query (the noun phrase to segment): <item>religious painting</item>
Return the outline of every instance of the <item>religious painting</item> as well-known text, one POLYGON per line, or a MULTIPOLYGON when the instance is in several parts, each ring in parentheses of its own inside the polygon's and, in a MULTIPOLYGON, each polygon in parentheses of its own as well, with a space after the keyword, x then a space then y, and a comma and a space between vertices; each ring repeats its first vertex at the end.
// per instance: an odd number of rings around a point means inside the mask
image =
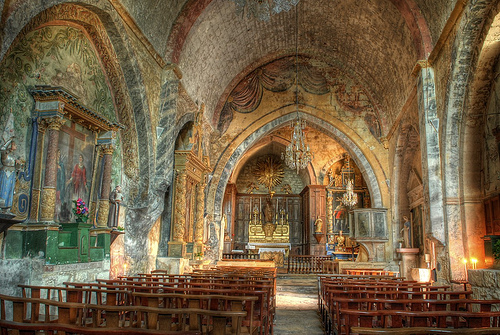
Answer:
POLYGON ((56 159, 57 163, 56 194, 55 219, 59 222, 66 222, 71 220, 71 210, 73 206, 73 201, 81 197, 88 207, 92 181, 92 171, 94 159, 94 151, 95 137, 93 133, 77 124, 67 121, 65 125, 61 128, 56 159))

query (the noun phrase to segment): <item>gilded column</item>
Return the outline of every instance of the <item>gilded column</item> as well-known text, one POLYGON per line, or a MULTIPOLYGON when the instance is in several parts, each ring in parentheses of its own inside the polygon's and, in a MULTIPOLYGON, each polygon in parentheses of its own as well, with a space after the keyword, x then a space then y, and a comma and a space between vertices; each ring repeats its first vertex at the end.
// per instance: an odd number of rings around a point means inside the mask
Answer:
POLYGON ((329 190, 328 189, 327 200, 327 234, 333 234, 334 227, 333 220, 333 192, 329 190))
POLYGON ((45 171, 44 184, 41 196, 41 204, 40 221, 53 221, 55 212, 56 189, 57 175, 57 153, 59 137, 59 132, 64 122, 63 118, 56 116, 52 117, 46 118, 48 133, 48 138, 47 153, 45 165, 45 171))
POLYGON ((173 227, 173 231, 172 240, 175 242, 184 242, 185 229, 186 201, 186 171, 181 171, 177 173, 176 179, 175 200, 175 213, 173 227))
POLYGON ((205 194, 204 192, 206 184, 203 181, 197 184, 197 210, 196 214, 195 235, 195 243, 203 243, 204 231, 204 210, 205 194))
POLYGON ((38 125, 37 148, 35 167, 35 170, 33 176, 33 184, 31 202, 30 221, 37 221, 39 216, 40 197, 41 193, 42 185, 42 181, 41 174, 44 155, 43 145, 45 137, 47 127, 47 123, 44 119, 38 118, 38 125))
POLYGON ((101 145, 103 156, 102 160, 103 164, 103 174, 101 186, 101 192, 99 200, 99 210, 97 219, 97 223, 98 227, 106 227, 107 225, 109 209, 109 200, 111 185, 112 156, 115 147, 111 144, 101 145))

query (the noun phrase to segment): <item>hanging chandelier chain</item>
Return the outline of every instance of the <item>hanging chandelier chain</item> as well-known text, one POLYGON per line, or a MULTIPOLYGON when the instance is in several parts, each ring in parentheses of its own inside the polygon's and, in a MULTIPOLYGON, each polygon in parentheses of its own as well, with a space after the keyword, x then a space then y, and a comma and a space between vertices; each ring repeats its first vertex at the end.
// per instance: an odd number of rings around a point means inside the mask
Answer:
POLYGON ((299 87, 299 74, 298 39, 299 34, 298 17, 298 9, 296 6, 295 11, 295 85, 295 101, 297 117, 295 121, 292 121, 292 129, 291 140, 284 153, 282 153, 282 158, 288 167, 296 170, 297 175, 300 170, 306 168, 312 159, 312 154, 309 145, 306 144, 304 130, 306 127, 306 121, 300 118, 298 93, 299 87))

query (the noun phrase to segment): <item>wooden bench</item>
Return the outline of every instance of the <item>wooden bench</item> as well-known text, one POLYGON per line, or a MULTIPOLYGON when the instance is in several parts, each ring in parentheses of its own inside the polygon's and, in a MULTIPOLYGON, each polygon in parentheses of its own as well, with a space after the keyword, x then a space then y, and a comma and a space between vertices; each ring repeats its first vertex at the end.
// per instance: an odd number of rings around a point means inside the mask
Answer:
POLYGON ((148 334, 157 335, 202 335, 201 331, 164 331, 147 329, 129 328, 120 328, 106 327, 104 332, 103 327, 87 327, 72 325, 67 325, 55 323, 27 323, 3 320, 0 319, 0 334, 11 334, 16 331, 23 334, 39 334, 41 330, 46 333, 51 333, 56 331, 60 334, 68 333, 69 334, 94 335, 101 335, 104 333, 114 335, 144 335, 148 334))
POLYGON ((338 321, 337 334, 352 334, 352 327, 377 328, 385 328, 404 329, 408 327, 451 328, 455 329, 466 328, 500 327, 500 312, 473 312, 451 311, 421 311, 417 312, 407 311, 383 310, 377 311, 362 311, 350 309, 342 309, 340 312, 343 318, 343 322, 344 326, 340 326, 341 320, 338 321))
POLYGON ((231 323, 235 334, 241 334, 241 322, 247 315, 247 311, 226 311, 189 308, 177 308, 173 309, 136 306, 96 305, 90 304, 62 302, 46 299, 16 297, 0 295, 0 321, 12 321, 11 328, 21 323, 34 325, 51 323, 61 325, 75 327, 83 327, 88 326, 98 329, 103 333, 107 328, 118 329, 137 328, 170 331, 185 330, 184 328, 190 326, 190 331, 222 335, 226 334, 226 325, 231 323), (49 318, 47 314, 27 315, 24 311, 32 311, 31 304, 43 305, 57 309, 56 318, 49 318), (12 320, 6 320, 7 310, 11 307, 12 320), (201 322, 202 319, 207 320, 203 329, 201 322))
POLYGON ((388 335, 413 335, 440 334, 467 335, 475 335, 500 334, 500 327, 476 328, 461 328, 457 329, 453 328, 443 328, 421 327, 395 328, 383 328, 385 329, 378 328, 356 327, 351 327, 351 334, 370 335, 375 335, 379 334, 388 335))

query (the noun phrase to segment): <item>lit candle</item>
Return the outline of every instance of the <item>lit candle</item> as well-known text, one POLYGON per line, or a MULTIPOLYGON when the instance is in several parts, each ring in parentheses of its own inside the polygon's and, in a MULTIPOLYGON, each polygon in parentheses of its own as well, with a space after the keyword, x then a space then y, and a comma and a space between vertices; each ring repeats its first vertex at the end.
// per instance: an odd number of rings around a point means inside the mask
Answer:
POLYGON ((467 259, 463 259, 464 266, 465 276, 465 281, 468 281, 467 265, 467 259))
POLYGON ((472 268, 472 269, 476 269, 478 260, 475 258, 471 258, 472 268))

